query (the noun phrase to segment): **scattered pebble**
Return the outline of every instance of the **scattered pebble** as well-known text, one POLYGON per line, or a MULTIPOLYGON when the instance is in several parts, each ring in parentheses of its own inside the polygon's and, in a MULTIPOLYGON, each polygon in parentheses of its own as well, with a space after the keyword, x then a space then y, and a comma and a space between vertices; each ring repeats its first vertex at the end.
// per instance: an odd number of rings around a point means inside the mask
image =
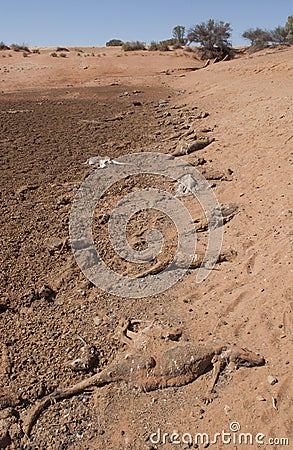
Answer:
POLYGON ((99 316, 95 316, 94 318, 93 316, 93 321, 95 325, 99 326, 102 322, 102 320, 99 316))
POLYGON ((262 396, 260 395, 256 397, 256 400, 259 401, 266 401, 266 399, 262 396))
POLYGON ((268 381, 270 385, 274 385, 274 384, 278 383, 278 379, 275 377, 271 375, 268 376, 268 381))
POLYGON ((53 299, 56 297, 56 293, 51 287, 47 285, 43 285, 40 289, 38 295, 39 293, 39 298, 43 298, 48 301, 54 300, 53 299))

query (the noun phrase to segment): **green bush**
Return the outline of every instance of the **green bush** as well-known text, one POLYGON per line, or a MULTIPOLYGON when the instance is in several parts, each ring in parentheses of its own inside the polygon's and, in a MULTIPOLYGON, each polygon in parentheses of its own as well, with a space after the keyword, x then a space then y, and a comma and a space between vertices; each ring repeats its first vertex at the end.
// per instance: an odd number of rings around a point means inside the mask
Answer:
POLYGON ((292 15, 288 17, 285 27, 286 33, 286 39, 289 44, 293 44, 293 15, 292 15))
MULTIPOLYGON (((174 40, 175 38, 176 43, 173 44, 175 45, 185 45, 186 41, 185 36, 185 27, 181 25, 179 25, 174 27, 172 32, 173 36, 174 40)), ((176 47, 179 48, 181 47, 176 47)))
POLYGON ((30 53, 30 52, 29 48, 25 45, 24 44, 20 45, 16 44, 11 44, 11 50, 18 52, 19 51, 23 51, 29 53, 30 53))
POLYGON ((63 47, 57 47, 56 52, 69 52, 69 50, 67 48, 63 47))
POLYGON ((161 41, 159 42, 155 41, 151 41, 150 45, 148 48, 149 51, 168 51, 170 50, 168 42, 170 42, 167 40, 165 41, 161 41))
POLYGON ((231 31, 230 23, 226 23, 222 21, 216 21, 211 19, 204 23, 204 22, 196 25, 189 30, 187 38, 190 43, 194 42, 198 43, 202 46, 205 51, 209 51, 211 52, 216 49, 223 51, 232 46, 229 40, 231 36, 231 31))
POLYGON ((264 30, 257 27, 257 28, 253 29, 249 29, 242 34, 242 37, 250 41, 250 44, 249 53, 253 53, 259 51, 260 51, 268 47, 271 42, 273 41, 272 32, 268 31, 269 30, 264 30))
POLYGON ((122 46, 123 50, 126 51, 144 50, 146 49, 145 45, 147 45, 143 42, 139 41, 132 41, 130 42, 125 42, 122 46))
POLYGON ((193 53, 194 51, 195 50, 191 47, 188 47, 188 46, 183 50, 186 52, 193 53))
POLYGON ((10 48, 2 41, 0 41, 0 50, 10 50, 10 48))
POLYGON ((182 44, 181 44, 178 42, 176 43, 172 46, 174 50, 175 49, 182 49, 183 48, 182 44))
POLYGON ((149 51, 158 51, 159 49, 159 43, 156 41, 151 41, 151 42, 148 48, 149 51))
POLYGON ((161 51, 169 51, 170 49, 169 47, 170 43, 169 45, 170 40, 159 41, 159 46, 158 50, 161 51))
POLYGON ((27 57, 29 54, 27 52, 23 52, 23 57, 27 57))
POLYGON ((60 57, 65 58, 67 57, 66 53, 60 53, 60 57))
POLYGON ((110 41, 106 42, 106 46, 108 47, 109 46, 123 46, 124 42, 122 40, 118 39, 111 39, 110 41))
POLYGON ((40 50, 38 49, 33 49, 32 52, 34 54, 40 54, 40 50))
POLYGON ((53 52, 49 55, 52 57, 58 57, 57 53, 55 52, 53 52))

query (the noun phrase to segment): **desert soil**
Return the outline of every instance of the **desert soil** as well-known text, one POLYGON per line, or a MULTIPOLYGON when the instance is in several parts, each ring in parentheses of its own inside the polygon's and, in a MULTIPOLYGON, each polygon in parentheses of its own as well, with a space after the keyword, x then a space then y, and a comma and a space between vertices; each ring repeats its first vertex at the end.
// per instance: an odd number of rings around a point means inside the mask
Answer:
MULTIPOLYGON (((126 449, 130 450, 188 448, 182 441, 183 434, 207 433, 212 438, 215 433, 228 432, 231 422, 239 422, 242 433, 265 434, 264 444, 219 443, 210 446, 219 449, 266 448, 292 448, 293 437, 292 402, 292 339, 293 331, 292 248, 293 48, 288 48, 256 54, 202 68, 204 64, 182 50, 170 53, 145 52, 123 53, 119 48, 71 49, 66 58, 50 58, 51 48, 24 58, 22 53, 0 51, 1 241, 1 283, 0 316, 2 363, 0 377, 0 449, 126 449), (82 163, 94 155, 117 157, 137 152, 171 153, 190 128, 198 135, 211 137, 215 140, 205 148, 180 158, 194 165, 208 180, 221 204, 238 206, 237 214, 224 226, 223 257, 203 283, 196 283, 197 269, 191 269, 178 284, 161 294, 141 299, 116 297, 91 284, 79 269, 71 250, 69 235, 70 210, 78 188, 94 167, 82 163), (207 405, 201 401, 212 371, 185 386, 145 392, 126 383, 111 384, 52 405, 44 412, 34 426, 30 438, 23 436, 22 424, 34 404, 47 394, 75 383, 105 367, 127 348, 115 331, 121 319, 143 322, 132 329, 136 332, 153 322, 160 333, 157 346, 173 332, 180 342, 204 343, 225 342, 231 347, 236 344, 261 354, 267 363, 263 366, 223 372, 216 385, 213 402, 207 405), (72 361, 80 357, 83 340, 97 349, 98 355, 94 365, 84 372, 72 370, 72 361), (178 431, 180 444, 166 442, 152 443, 149 436, 159 431, 163 434, 178 431), (290 445, 269 445, 269 438, 289 438, 290 445), (274 385, 268 381, 269 376, 276 378, 274 385)), ((141 175, 114 186, 101 201, 94 214, 93 235, 104 259, 114 270, 134 276, 150 267, 124 263, 115 253, 107 238, 107 223, 113 204, 131 191, 150 186, 175 193, 176 185, 159 177, 141 175)), ((159 225, 166 242, 161 255, 162 264, 171 262, 174 252, 174 226, 167 217, 151 210, 131 218, 127 231, 130 243, 137 251, 145 248, 147 231, 159 225)), ((193 196, 179 198, 189 209, 195 221, 203 214, 193 196)), ((198 251, 204 251, 207 243, 207 232, 198 232, 198 251)))

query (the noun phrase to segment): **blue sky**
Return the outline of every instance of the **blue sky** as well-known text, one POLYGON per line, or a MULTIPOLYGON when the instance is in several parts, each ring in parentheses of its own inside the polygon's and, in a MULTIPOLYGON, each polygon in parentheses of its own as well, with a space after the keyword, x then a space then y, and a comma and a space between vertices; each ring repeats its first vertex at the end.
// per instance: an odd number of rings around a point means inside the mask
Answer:
POLYGON ((173 27, 177 25, 184 25, 187 29, 193 25, 211 18, 230 22, 233 29, 232 39, 233 45, 241 45, 247 42, 241 38, 242 32, 249 28, 259 27, 270 29, 276 26, 285 24, 288 15, 293 15, 293 0, 214 0, 147 0, 143 2, 138 0, 85 0, 81 1, 73 0, 16 0, 12 1, 2 0, 0 11, 0 39, 9 44, 13 43, 44 46, 67 45, 105 45, 106 41, 112 38, 119 38, 123 40, 140 40, 148 43, 152 40, 161 40, 171 37, 173 27))

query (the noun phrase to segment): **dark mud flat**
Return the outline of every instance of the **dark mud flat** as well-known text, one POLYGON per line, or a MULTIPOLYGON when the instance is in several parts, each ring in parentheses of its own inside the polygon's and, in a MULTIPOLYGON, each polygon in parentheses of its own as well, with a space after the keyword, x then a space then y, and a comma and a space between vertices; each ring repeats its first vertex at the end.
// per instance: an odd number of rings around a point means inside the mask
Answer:
POLYGON ((20 296, 33 286, 47 281, 51 269, 56 270, 56 262, 44 248, 46 238, 64 239, 68 236, 67 223, 70 204, 79 185, 92 168, 82 164, 91 156, 96 155, 116 157, 120 155, 143 150, 156 141, 153 131, 156 125, 154 118, 154 104, 168 93, 161 90, 148 92, 146 88, 143 94, 118 97, 128 89, 122 86, 109 86, 108 88, 67 91, 56 90, 49 93, 30 95, 26 94, 22 100, 17 100, 12 96, 2 98, 0 104, 1 186, 2 213, 1 217, 2 247, 2 261, 1 286, 4 294, 18 307, 20 296), (136 107, 132 104, 139 96, 142 106, 136 107))

